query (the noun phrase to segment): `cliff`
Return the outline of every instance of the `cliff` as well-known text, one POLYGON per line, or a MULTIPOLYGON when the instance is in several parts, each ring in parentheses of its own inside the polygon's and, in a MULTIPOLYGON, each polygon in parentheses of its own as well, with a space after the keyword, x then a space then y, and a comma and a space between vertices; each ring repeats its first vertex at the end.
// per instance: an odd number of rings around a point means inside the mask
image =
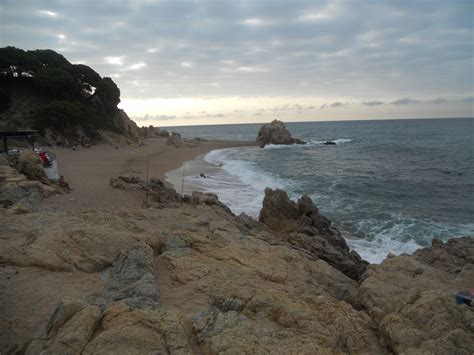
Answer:
POLYGON ((101 76, 90 67, 80 64, 72 64, 61 55, 51 50, 24 51, 13 47, 0 48, 0 130, 39 129, 44 143, 65 146, 80 144, 86 146, 101 140, 111 140, 136 141, 140 134, 138 127, 124 112, 117 107, 120 101, 120 90, 111 78, 101 76))

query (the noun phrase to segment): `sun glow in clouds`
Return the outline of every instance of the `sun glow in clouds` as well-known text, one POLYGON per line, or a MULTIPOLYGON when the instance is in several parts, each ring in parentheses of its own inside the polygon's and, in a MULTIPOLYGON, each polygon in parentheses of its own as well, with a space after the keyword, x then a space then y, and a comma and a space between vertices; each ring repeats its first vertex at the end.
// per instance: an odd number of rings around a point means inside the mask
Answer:
POLYGON ((115 57, 105 57, 105 62, 111 65, 115 65, 119 66, 123 65, 123 56, 119 56, 115 57))
POLYGON ((46 10, 41 10, 37 12, 41 14, 42 15, 44 15, 52 17, 55 17, 59 14, 57 13, 52 11, 46 10))
POLYGON ((138 70, 146 66, 146 63, 142 62, 141 62, 134 64, 129 67, 130 70, 138 70))
POLYGON ((265 25, 265 21, 259 18, 248 18, 243 21, 242 20, 242 24, 252 26, 261 26, 265 25))

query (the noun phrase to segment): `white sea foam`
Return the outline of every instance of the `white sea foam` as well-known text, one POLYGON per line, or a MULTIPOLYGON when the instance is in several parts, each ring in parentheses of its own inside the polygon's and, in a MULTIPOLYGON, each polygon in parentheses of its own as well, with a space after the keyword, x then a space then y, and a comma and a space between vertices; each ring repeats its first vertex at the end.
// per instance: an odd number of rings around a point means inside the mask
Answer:
POLYGON ((302 149, 310 147, 327 145, 326 144, 329 142, 339 145, 352 142, 353 140, 354 139, 340 138, 339 139, 321 140, 310 140, 305 143, 307 144, 293 144, 285 145, 269 144, 264 147, 264 149, 302 149))
POLYGON ((410 254, 422 247, 413 240, 403 242, 388 238, 385 238, 380 235, 372 240, 358 239, 346 239, 347 242, 350 248, 355 250, 362 258, 370 263, 378 264, 382 262, 387 256, 390 253, 397 255, 404 253, 410 254))
MULTIPOLYGON (((230 207, 234 213, 238 214, 244 212, 250 216, 257 217, 261 208, 265 187, 285 189, 290 183, 261 170, 251 161, 235 160, 228 157, 235 152, 235 148, 230 149, 214 150, 207 154, 203 159, 209 163, 221 167, 221 171, 216 174, 210 179, 201 179, 197 178, 193 183, 202 186, 204 190, 210 191, 216 193, 221 201, 230 207)), ((239 149, 256 149, 254 148, 236 148, 239 149)))
POLYGON ((445 239, 447 235, 458 237, 474 234, 474 224, 465 224, 453 226, 432 221, 413 218, 403 218, 399 215, 392 215, 389 220, 380 220, 373 218, 361 221, 357 225, 357 229, 368 235, 374 236, 372 240, 362 239, 354 239, 348 238, 347 242, 350 247, 359 253, 360 256, 371 263, 380 263, 385 259, 388 253, 392 253, 398 255, 405 253, 410 254, 423 247, 428 246, 433 238, 445 239), (422 244, 418 243, 415 239, 419 239, 423 235, 422 244))
MULTIPOLYGON (((220 200, 231 208, 233 212, 237 214, 244 212, 253 217, 257 217, 261 208, 265 187, 286 189, 292 198, 291 189, 295 182, 282 179, 266 172, 261 169, 253 158, 252 150, 257 148, 231 148, 231 149, 214 150, 206 155, 204 160, 213 165, 219 167, 211 178, 205 179, 194 176, 186 178, 193 184, 199 186, 204 190, 218 194, 220 200), (240 150, 239 159, 234 159, 236 149, 240 150), (248 155, 244 152, 248 149, 248 155)), ((474 235, 474 225, 454 226, 445 225, 431 221, 404 217, 400 215, 394 215, 384 219, 371 218, 360 221, 352 221, 351 224, 355 226, 357 231, 366 235, 367 239, 346 238, 348 245, 360 254, 362 258, 371 263, 379 263, 384 260, 389 252, 398 255, 404 253, 412 253, 423 246, 427 246, 433 237, 442 238, 447 235, 474 235)), ((264 149, 283 149, 296 146, 286 146, 270 145, 264 149)), ((333 141, 337 144, 350 143, 351 139, 341 138, 333 141)), ((327 141, 313 141, 311 145, 320 145, 327 141)))

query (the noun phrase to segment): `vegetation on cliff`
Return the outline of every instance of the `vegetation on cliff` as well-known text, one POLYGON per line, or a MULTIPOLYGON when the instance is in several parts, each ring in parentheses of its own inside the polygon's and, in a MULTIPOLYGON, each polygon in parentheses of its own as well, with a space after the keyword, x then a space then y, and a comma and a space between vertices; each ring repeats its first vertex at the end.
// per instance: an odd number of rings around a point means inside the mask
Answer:
POLYGON ((26 51, 13 47, 0 48, 0 128, 9 130, 16 129, 37 128, 43 135, 50 131, 55 131, 55 135, 48 136, 67 136, 72 143, 77 143, 78 136, 85 136, 92 141, 100 137, 98 130, 105 130, 133 137, 138 135, 138 129, 135 123, 121 110, 117 106, 120 102, 120 90, 111 78, 101 76, 91 68, 82 64, 72 64, 64 56, 51 50, 32 50, 26 51))

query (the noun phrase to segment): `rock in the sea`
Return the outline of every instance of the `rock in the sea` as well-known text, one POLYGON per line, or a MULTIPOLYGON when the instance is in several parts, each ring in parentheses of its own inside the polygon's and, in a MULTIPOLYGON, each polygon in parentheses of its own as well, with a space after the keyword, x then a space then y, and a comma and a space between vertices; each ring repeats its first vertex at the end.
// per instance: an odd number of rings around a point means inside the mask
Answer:
POLYGON ((355 251, 351 251, 341 234, 336 228, 331 225, 331 221, 320 214, 318 209, 307 195, 303 195, 296 203, 290 200, 287 193, 280 189, 274 190, 267 188, 260 213, 259 220, 273 230, 281 234, 291 243, 302 247, 318 258, 324 260, 334 267, 353 279, 358 280, 365 271, 367 264, 355 251))
POLYGON ((270 124, 266 124, 261 127, 259 131, 257 136, 256 141, 262 148, 268 144, 305 144, 305 142, 293 137, 286 127, 286 125, 281 121, 277 120, 273 120, 270 124))
POLYGON ((166 138, 170 136, 169 132, 166 130, 161 130, 160 135, 161 137, 166 138))

